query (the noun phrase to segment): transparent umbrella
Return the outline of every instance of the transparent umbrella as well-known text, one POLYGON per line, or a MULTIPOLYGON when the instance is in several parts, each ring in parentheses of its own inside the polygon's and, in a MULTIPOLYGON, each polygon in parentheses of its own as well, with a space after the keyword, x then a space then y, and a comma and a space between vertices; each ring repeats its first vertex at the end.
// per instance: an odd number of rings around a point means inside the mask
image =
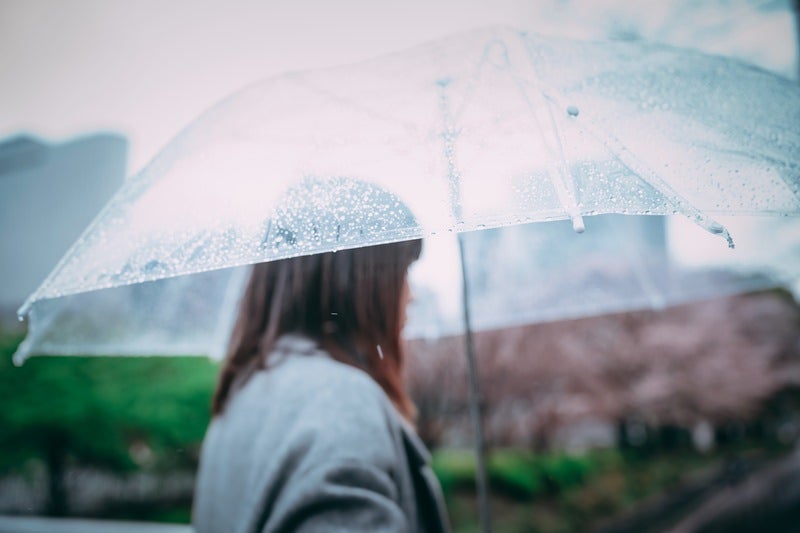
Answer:
POLYGON ((715 217, 722 215, 800 215, 800 89, 791 82, 735 61, 639 42, 590 43, 548 38, 504 28, 489 27, 355 65, 316 71, 289 73, 252 85, 211 108, 170 143, 149 166, 125 184, 19 312, 29 318, 29 335, 15 356, 18 363, 32 353, 94 353, 93 344, 113 353, 164 353, 197 352, 196 325, 157 327, 165 314, 201 315, 199 322, 216 340, 224 339, 241 274, 235 267, 281 258, 414 238, 544 221, 569 220, 574 231, 584 232, 584 216, 605 214, 682 215, 733 245, 731 234, 715 217), (375 184, 409 207, 416 218, 392 220, 392 210, 375 212, 372 196, 353 186, 354 180, 375 184), (281 203, 287 190, 304 188, 316 209, 305 210, 289 233, 271 221, 293 202, 281 203), (125 298, 131 307, 145 310, 144 317, 110 325, 117 297, 125 298), (124 349, 128 326, 156 326, 124 349), (99 326, 83 319, 89 307, 108 310, 99 326))
MULTIPOLYGON (((490 28, 459 35, 410 50, 347 67, 287 74, 252 85, 213 107, 173 140, 141 174, 131 177, 35 293, 21 306, 20 315, 29 316, 31 333, 18 354, 91 351, 92 340, 56 340, 45 331, 57 327, 58 301, 68 296, 292 256, 416 237, 548 220, 570 219, 575 230, 583 231, 583 216, 607 213, 642 214, 681 214, 731 241, 728 231, 712 217, 728 214, 788 215, 800 212, 800 131, 800 89, 791 82, 735 61, 638 42, 589 43, 547 38, 503 28, 490 28), (276 247, 268 221, 277 198, 300 179, 340 176, 372 182, 397 195, 417 215, 413 227, 389 228, 370 223, 351 236, 331 231, 276 247)), ((180 280, 177 285, 198 283, 224 300, 228 285, 224 274, 205 274, 206 281, 180 280)), ((180 338, 147 348, 142 341, 131 352, 175 353, 195 348, 180 338)), ((160 283, 157 288, 121 290, 145 303, 169 283, 160 283)), ((79 320, 73 309, 64 319, 79 320)), ((122 340, 104 335, 110 345, 122 340)))

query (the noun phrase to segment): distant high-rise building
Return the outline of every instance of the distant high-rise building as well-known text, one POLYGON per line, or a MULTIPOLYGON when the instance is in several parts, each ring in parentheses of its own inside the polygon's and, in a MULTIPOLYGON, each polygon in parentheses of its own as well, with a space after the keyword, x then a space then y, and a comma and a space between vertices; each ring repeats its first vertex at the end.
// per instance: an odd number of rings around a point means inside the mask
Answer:
POLYGON ((482 329, 652 307, 659 307, 669 301, 670 262, 666 245, 664 216, 601 215, 585 217, 586 231, 584 235, 575 234, 570 220, 539 222, 465 234, 466 248, 465 253, 471 293, 470 298, 476 329, 482 329))
POLYGON ((121 184, 125 177, 128 143, 124 137, 114 133, 102 133, 79 137, 56 145, 28 135, 19 135, 0 142, 0 323, 16 322, 15 311, 29 294, 40 284, 73 242, 77 239, 121 184))

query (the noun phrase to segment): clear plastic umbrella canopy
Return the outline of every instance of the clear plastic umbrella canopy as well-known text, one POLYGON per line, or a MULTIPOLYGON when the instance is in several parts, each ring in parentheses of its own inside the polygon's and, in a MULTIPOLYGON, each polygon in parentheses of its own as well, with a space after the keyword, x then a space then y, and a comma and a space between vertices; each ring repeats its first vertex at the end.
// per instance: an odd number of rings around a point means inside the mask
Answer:
POLYGON ((286 74, 249 86, 208 110, 173 140, 143 172, 130 178, 19 312, 29 319, 29 336, 17 352, 17 362, 34 353, 208 353, 225 338, 243 274, 244 264, 413 238, 564 219, 579 233, 587 226, 584 216, 607 214, 682 215, 732 244, 732 236, 718 218, 724 215, 800 215, 800 89, 791 82, 732 60, 640 42, 591 43, 549 38, 504 28, 489 28, 463 34, 351 66, 286 74), (89 309, 103 311, 91 319, 89 309), (181 325, 166 318, 181 316, 181 325))

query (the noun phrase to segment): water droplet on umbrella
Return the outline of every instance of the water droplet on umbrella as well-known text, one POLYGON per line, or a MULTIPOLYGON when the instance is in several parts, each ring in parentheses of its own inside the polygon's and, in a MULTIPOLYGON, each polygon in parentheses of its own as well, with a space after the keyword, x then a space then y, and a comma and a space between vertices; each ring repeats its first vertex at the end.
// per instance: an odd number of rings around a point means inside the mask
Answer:
POLYGON ((143 271, 145 275, 152 274, 159 270, 164 268, 165 266, 163 263, 157 260, 152 260, 147 263, 143 266, 143 271))
POLYGON ((569 105, 566 110, 568 115, 573 117, 577 117, 578 116, 580 111, 579 111, 578 107, 577 107, 573 105, 569 105))

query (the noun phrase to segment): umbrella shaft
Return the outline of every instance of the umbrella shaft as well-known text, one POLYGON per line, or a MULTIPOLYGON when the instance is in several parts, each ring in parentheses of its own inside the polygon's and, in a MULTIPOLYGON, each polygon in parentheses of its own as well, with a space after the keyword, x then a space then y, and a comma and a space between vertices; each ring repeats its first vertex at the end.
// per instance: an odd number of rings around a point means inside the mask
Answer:
POLYGON ((469 404, 470 414, 475 434, 474 438, 476 458, 476 479, 480 513, 483 533, 491 532, 491 519, 488 496, 488 482, 487 478, 485 444, 481 412, 481 399, 478 376, 478 372, 471 326, 469 306, 469 300, 468 279, 465 258, 463 234, 459 233, 458 240, 460 259, 462 271, 462 290, 464 325, 470 389, 470 400, 469 404))

